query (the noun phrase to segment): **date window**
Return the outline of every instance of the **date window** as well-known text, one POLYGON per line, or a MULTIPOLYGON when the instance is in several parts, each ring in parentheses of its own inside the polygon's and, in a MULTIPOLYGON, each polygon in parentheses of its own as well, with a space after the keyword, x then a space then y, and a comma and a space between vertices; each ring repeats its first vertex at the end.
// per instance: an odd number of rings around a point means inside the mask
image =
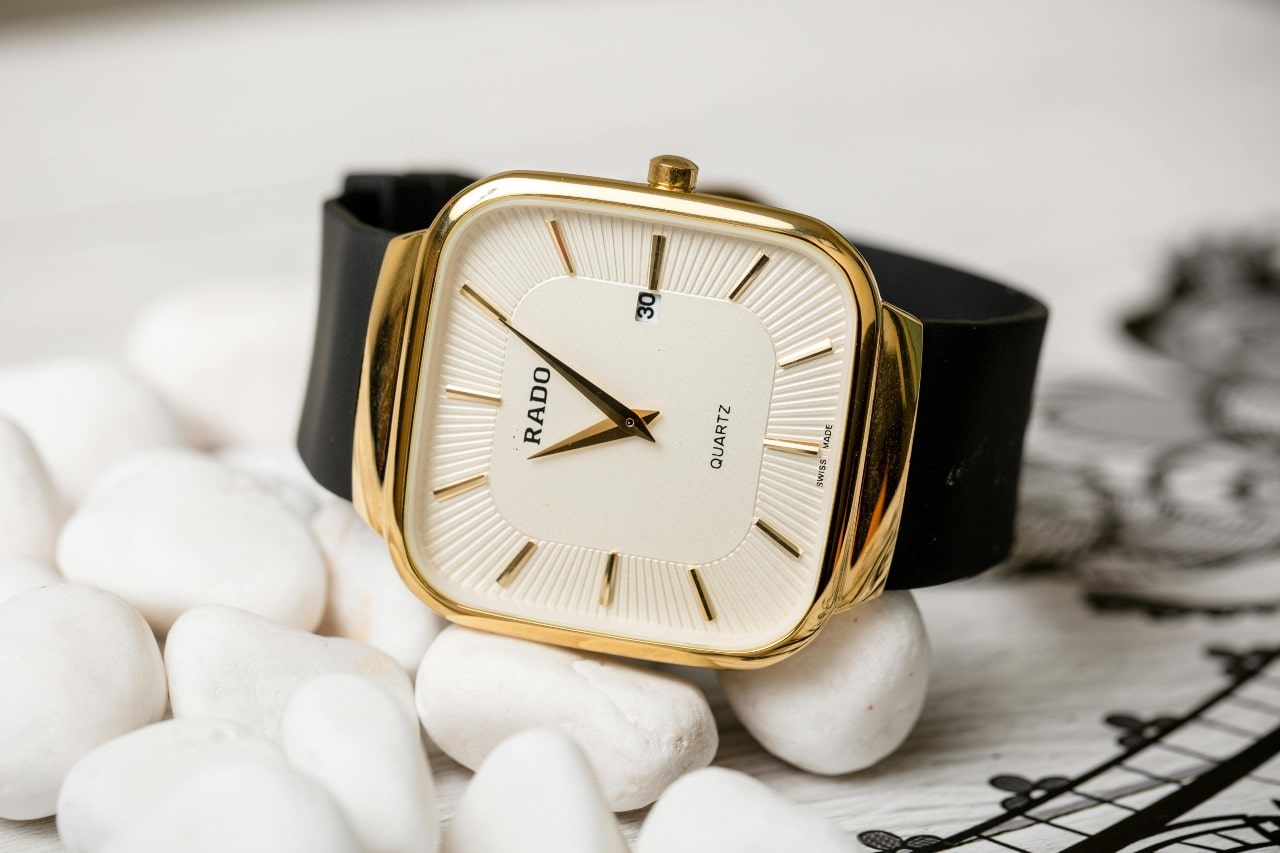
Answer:
POLYGON ((640 291, 637 296, 637 302, 634 316, 636 321, 656 324, 659 320, 661 297, 659 293, 648 291, 640 291))

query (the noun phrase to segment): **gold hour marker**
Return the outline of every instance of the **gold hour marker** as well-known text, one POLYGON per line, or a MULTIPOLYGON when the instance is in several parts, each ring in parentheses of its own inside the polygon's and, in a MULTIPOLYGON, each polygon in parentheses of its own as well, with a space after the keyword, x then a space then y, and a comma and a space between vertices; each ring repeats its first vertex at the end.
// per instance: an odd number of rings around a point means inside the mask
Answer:
POLYGON ((528 539, 507 566, 497 578, 496 582, 505 588, 510 585, 528 560, 534 550, 536 543, 528 539))
POLYGON ((769 257, 762 252, 754 262, 752 266, 732 291, 729 297, 730 301, 737 300, 751 283, 757 278, 767 262, 769 261, 769 257))
POLYGON ((487 474, 482 473, 468 478, 441 486, 433 490, 433 496, 438 501, 442 501, 483 485, 487 480, 487 474))
POLYGON ((824 339, 812 345, 779 358, 778 364, 782 368, 789 368, 833 352, 833 342, 829 339, 824 339))
POLYGON ((501 404, 501 398, 497 395, 475 390, 450 385, 446 385, 445 392, 446 397, 458 400, 486 403, 496 405, 501 404))
POLYGON ((509 321, 507 317, 493 302, 473 288, 470 283, 464 283, 461 288, 461 293, 481 309, 503 325, 507 325, 509 321))
POLYGON ((665 251, 666 237, 660 234, 653 234, 649 274, 648 289, 653 292, 658 290, 662 263, 665 251))
POLYGON ((610 552, 603 576, 599 599, 600 604, 607 607, 611 605, 613 601, 617 577, 617 566, 620 555, 616 552, 610 552))
POLYGON ((760 518, 756 518, 755 525, 765 534, 779 546, 793 557, 798 558, 802 555, 802 551, 799 547, 771 525, 760 518))
POLYGON ((576 274, 561 228, 557 220, 549 219, 547 224, 567 274, 572 276, 576 274))
POLYGON ((703 616, 706 621, 715 621, 716 615, 697 569, 689 569, 689 578, 699 603, 703 616))
POLYGON ((763 441, 764 447, 784 452, 812 456, 818 456, 822 447, 818 443, 770 437, 766 437, 763 441))

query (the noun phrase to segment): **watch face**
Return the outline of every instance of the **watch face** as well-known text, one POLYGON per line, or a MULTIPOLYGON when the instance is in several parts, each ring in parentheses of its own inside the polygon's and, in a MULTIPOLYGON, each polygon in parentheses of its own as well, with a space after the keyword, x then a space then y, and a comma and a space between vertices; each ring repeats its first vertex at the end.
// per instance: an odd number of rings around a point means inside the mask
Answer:
POLYGON ((433 598, 475 611, 588 633, 730 653, 766 647, 786 637, 809 612, 823 578, 861 324, 848 276, 826 254, 802 240, 758 229, 597 203, 540 201, 516 197, 483 205, 459 220, 440 249, 418 381, 404 484, 403 529, 407 554, 433 598))

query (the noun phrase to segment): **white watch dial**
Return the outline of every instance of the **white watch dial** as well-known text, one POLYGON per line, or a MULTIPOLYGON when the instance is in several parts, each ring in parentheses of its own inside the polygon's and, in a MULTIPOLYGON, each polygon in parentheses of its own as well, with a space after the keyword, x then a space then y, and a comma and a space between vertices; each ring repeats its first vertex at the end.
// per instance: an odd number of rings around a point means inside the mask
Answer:
POLYGON ((808 611, 822 572, 857 342, 858 312, 848 284, 832 261, 800 241, 729 225, 693 226, 677 217, 585 204, 544 205, 508 199, 478 210, 460 222, 442 249, 410 443, 404 517, 407 550, 419 573, 440 595, 469 608, 582 631, 731 652, 763 647, 787 635, 808 611))

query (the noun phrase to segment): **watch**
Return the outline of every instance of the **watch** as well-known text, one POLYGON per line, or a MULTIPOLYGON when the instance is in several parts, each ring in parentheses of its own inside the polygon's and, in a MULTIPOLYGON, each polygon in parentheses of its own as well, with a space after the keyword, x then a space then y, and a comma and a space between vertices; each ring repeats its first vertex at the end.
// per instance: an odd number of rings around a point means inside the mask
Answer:
POLYGON ((304 462, 321 485, 346 498, 387 542, 397 571, 416 595, 452 621, 486 630, 607 653, 686 664, 738 668, 766 665, 800 649, 830 616, 889 589, 926 586, 976 574, 1008 555, 1023 442, 1047 310, 1035 298, 982 277, 853 241, 813 218, 744 200, 695 192, 696 166, 682 157, 654 157, 645 184, 529 171, 476 180, 452 174, 354 175, 324 208, 320 303, 313 359, 297 443, 304 462))

